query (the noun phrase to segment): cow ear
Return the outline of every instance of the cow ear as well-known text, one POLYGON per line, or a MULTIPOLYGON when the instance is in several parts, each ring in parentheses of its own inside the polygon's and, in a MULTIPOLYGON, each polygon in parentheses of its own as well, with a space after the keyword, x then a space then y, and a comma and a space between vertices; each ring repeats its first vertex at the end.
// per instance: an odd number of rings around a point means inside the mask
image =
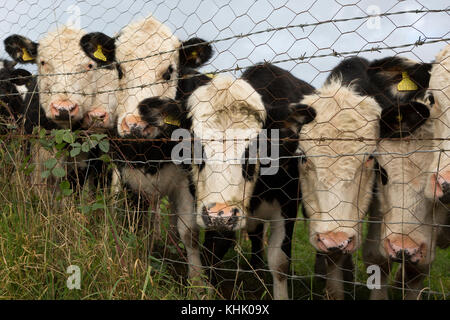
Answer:
POLYGON ((115 52, 116 48, 115 43, 115 39, 108 36, 100 32, 92 32, 94 33, 89 33, 83 36, 80 41, 80 45, 84 52, 92 59, 101 65, 106 65, 111 63, 115 61, 115 52))
POLYGON ((369 66, 368 74, 372 81, 378 82, 377 84, 383 87, 390 86, 393 93, 407 93, 424 91, 429 87, 430 71, 433 64, 416 62, 402 57, 389 57, 373 61, 369 66))
POLYGON ((18 86, 25 85, 31 81, 32 75, 30 72, 24 69, 14 69, 12 72, 12 77, 11 82, 18 86))
POLYGON ((316 115, 316 111, 311 106, 299 103, 293 103, 288 106, 289 110, 289 115, 287 121, 288 126, 295 132, 299 132, 302 126, 314 120, 316 115))
POLYGON ((183 109, 181 103, 174 100, 165 98, 164 99, 153 97, 155 98, 148 98, 140 102, 138 108, 139 108, 139 112, 143 120, 147 122, 150 126, 161 127, 168 125, 178 127, 183 127, 185 121, 184 120, 186 117, 186 113, 183 109))
POLYGON ((414 101, 407 104, 403 104, 398 106, 394 106, 384 109, 381 114, 380 127, 380 138, 402 138, 410 135, 418 128, 426 122, 430 115, 430 111, 427 105, 414 101))
POLYGON ((13 60, 19 63, 36 63, 36 59, 38 50, 38 44, 25 37, 15 34, 6 38, 4 41, 5 50, 6 50, 13 60))
POLYGON ((181 67, 197 68, 201 66, 211 59, 213 52, 212 46, 204 40, 199 38, 192 38, 182 43, 180 50, 180 63, 181 67))

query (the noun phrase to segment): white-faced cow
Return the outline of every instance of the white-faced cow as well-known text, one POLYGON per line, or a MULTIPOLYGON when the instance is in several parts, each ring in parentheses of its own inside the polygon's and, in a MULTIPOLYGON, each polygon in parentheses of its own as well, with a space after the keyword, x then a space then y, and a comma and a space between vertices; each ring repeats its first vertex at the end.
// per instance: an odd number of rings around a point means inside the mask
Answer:
MULTIPOLYGON (((300 126, 314 119, 315 111, 308 107, 288 108, 288 103, 300 99, 303 92, 310 92, 314 89, 304 82, 295 78, 286 71, 268 64, 262 64, 248 69, 244 74, 243 79, 236 79, 227 75, 218 75, 208 83, 195 90, 187 101, 187 107, 191 136, 194 141, 193 153, 187 156, 193 158, 191 176, 195 198, 197 223, 204 228, 221 232, 231 232, 246 229, 252 238, 253 252, 261 258, 263 221, 269 221, 271 225, 271 233, 268 249, 268 261, 273 277, 275 299, 288 299, 287 280, 294 222, 297 214, 298 202, 301 197, 298 182, 298 161, 293 155, 297 146, 296 137, 300 126), (277 106, 264 103, 278 96, 283 100, 277 106), (264 96, 259 94, 260 90, 267 90, 264 96), (289 92, 285 96, 281 92, 289 92)), ((214 252, 219 260, 225 254, 227 247, 219 253, 214 252)))
MULTIPOLYGON (((344 299, 344 283, 343 279, 345 271, 352 271, 351 254, 361 245, 362 227, 362 220, 368 211, 371 202, 375 176, 373 154, 376 150, 376 141, 381 136, 397 134, 412 131, 425 121, 426 117, 417 117, 415 112, 408 112, 416 107, 407 103, 397 104, 389 86, 383 87, 390 79, 391 74, 372 74, 371 70, 376 62, 370 63, 365 59, 356 57, 344 60, 333 70, 324 85, 314 93, 304 97, 299 104, 313 107, 317 113, 315 120, 303 127, 300 135, 299 150, 305 154, 300 164, 304 213, 309 219, 310 242, 317 250, 316 270, 321 270, 327 278, 326 288, 330 298, 344 299), (393 115, 393 110, 399 110, 404 118, 404 123, 410 125, 395 129, 396 119, 393 115)), ((421 104, 419 110, 426 113, 427 108, 421 104)))
POLYGON ((210 45, 197 38, 182 42, 162 23, 151 16, 130 24, 122 29, 116 38, 111 38, 99 32, 88 34, 93 44, 87 54, 95 60, 100 60, 96 55, 97 46, 103 47, 112 41, 115 45, 114 58, 120 62, 122 75, 120 83, 119 106, 114 114, 117 119, 117 134, 124 139, 115 143, 116 155, 120 161, 119 168, 122 185, 133 192, 142 201, 144 210, 151 201, 168 195, 173 215, 178 216, 177 229, 186 249, 189 266, 189 278, 198 281, 201 268, 200 254, 198 247, 198 230, 193 213, 194 202, 190 189, 189 173, 182 167, 171 162, 171 151, 175 144, 169 140, 173 131, 181 127, 188 127, 185 123, 186 113, 170 104, 154 102, 162 98, 183 100, 201 83, 209 81, 209 78, 196 72, 192 69, 200 66, 211 58, 212 50, 210 45), (141 118, 140 111, 147 116, 146 121, 141 118))
POLYGON ((381 289, 372 289, 371 299, 387 299, 387 279, 393 262, 401 262, 403 266, 397 275, 397 285, 402 285, 405 289, 405 299, 417 299, 423 286, 422 282, 428 271, 434 258, 437 235, 439 230, 435 225, 445 223, 445 209, 440 205, 435 206, 425 195, 425 188, 430 175, 428 166, 433 160, 437 143, 433 140, 437 122, 431 113, 435 110, 425 93, 430 79, 430 64, 416 62, 399 57, 391 57, 372 62, 368 72, 374 84, 387 90, 391 95, 385 93, 385 98, 391 99, 397 107, 384 114, 390 123, 381 132, 376 153, 378 172, 376 196, 371 210, 370 225, 363 252, 366 265, 378 265, 381 269, 381 289))

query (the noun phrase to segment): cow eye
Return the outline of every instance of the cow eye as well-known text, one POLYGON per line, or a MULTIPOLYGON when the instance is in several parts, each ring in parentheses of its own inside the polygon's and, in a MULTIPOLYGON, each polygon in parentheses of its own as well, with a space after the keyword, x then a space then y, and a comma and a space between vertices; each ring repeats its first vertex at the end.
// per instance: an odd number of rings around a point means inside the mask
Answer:
POLYGON ((163 75, 163 79, 167 81, 171 79, 171 76, 173 71, 173 67, 171 66, 169 66, 165 73, 163 75))
POLYGON ((93 64, 91 63, 89 63, 88 66, 89 69, 92 69, 93 68, 93 64))
POLYGON ((46 64, 45 61, 41 61, 40 63, 42 67, 43 66, 46 64))

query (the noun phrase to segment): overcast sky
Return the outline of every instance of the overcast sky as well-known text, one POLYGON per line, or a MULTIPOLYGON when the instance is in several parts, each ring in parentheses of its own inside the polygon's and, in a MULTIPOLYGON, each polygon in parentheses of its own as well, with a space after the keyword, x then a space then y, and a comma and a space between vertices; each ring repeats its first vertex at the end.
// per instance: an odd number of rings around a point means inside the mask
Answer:
MULTIPOLYGON (((36 0, 15 1, 7 0, 0 3, 0 34, 1 40, 13 33, 18 33, 37 41, 48 31, 73 20, 74 13, 80 12, 80 26, 88 31, 101 31, 112 36, 128 23, 152 14, 161 21, 168 25, 181 40, 196 36, 208 40, 216 40, 250 32, 333 19, 348 18, 373 13, 393 12, 420 9, 450 9, 450 0, 381 1, 349 0, 295 0, 291 1, 281 0, 271 1, 257 0, 217 0, 211 1, 187 0, 126 1, 122 0, 94 1, 36 0)), ((318 55, 330 53, 332 49, 338 52, 345 51, 357 51, 378 45, 382 47, 411 43, 420 39, 450 38, 450 24, 449 13, 406 14, 375 19, 323 24, 319 26, 311 27, 286 29, 218 42, 214 44, 215 54, 210 63, 201 70, 206 71, 214 71, 224 69, 249 66, 262 61, 273 61, 296 58, 303 55, 318 55)), ((342 58, 336 57, 315 58, 304 62, 290 61, 277 64, 281 67, 291 71, 296 76, 317 86, 321 85, 329 72, 342 58)), ((372 59, 395 54, 401 54, 417 60, 432 61, 434 57, 448 42, 440 42, 419 47, 384 51, 380 53, 363 53, 359 55, 372 59)), ((6 58, 6 54, 2 45, 0 57, 6 58)))

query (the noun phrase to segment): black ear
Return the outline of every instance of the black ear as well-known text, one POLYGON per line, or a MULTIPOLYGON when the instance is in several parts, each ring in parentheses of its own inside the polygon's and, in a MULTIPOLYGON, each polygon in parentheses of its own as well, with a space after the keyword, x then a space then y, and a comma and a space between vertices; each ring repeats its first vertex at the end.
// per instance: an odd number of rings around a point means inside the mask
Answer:
POLYGON ((186 121, 186 111, 182 107, 181 103, 171 99, 163 99, 154 97, 152 98, 148 98, 140 102, 138 108, 139 108, 139 112, 143 120, 147 122, 150 126, 159 127, 169 126, 174 127, 183 127, 186 121))
POLYGON ((11 73, 12 77, 11 82, 17 85, 22 86, 20 85, 25 85, 31 81, 32 75, 29 71, 22 69, 13 69, 11 73))
POLYGON ((182 43, 180 50, 180 54, 179 58, 181 67, 197 68, 201 66, 211 59, 213 52, 212 46, 204 40, 199 38, 192 38, 182 43))
POLYGON ((395 56, 373 61, 369 66, 368 70, 368 74, 371 80, 376 82, 377 85, 384 88, 391 87, 391 92, 406 93, 411 93, 416 94, 425 92, 429 85, 431 65, 433 64, 427 63, 416 62, 403 57, 395 56))
POLYGON ((311 106, 299 103, 299 104, 293 103, 288 106, 289 110, 289 114, 287 122, 289 127, 295 132, 299 132, 302 126, 314 120, 316 116, 316 111, 311 106))
POLYGON ((115 39, 108 36, 100 32, 92 32, 94 33, 89 33, 83 36, 80 41, 80 45, 83 50, 89 57, 95 61, 100 65, 107 65, 115 61, 115 52, 116 48, 115 43, 115 39))
POLYGON ((25 37, 16 34, 8 37, 4 40, 5 49, 14 61, 21 63, 35 63, 38 51, 38 44, 25 37))
POLYGON ((408 136, 414 132, 418 128, 423 125, 430 115, 430 111, 427 105, 414 101, 407 104, 403 104, 398 106, 394 106, 384 109, 381 114, 380 127, 380 138, 400 138, 408 136))

